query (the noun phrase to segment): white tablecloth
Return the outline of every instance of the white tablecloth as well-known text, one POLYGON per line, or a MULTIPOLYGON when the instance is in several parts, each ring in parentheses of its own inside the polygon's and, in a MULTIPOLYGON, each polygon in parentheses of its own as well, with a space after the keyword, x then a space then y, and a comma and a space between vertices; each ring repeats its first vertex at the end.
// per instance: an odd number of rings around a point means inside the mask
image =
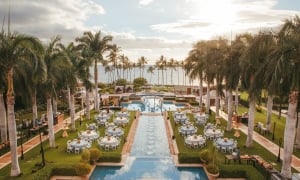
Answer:
POLYGON ((83 131, 81 134, 81 138, 84 138, 93 140, 98 138, 99 136, 99 135, 96 131, 92 130, 85 130, 87 131, 83 131))

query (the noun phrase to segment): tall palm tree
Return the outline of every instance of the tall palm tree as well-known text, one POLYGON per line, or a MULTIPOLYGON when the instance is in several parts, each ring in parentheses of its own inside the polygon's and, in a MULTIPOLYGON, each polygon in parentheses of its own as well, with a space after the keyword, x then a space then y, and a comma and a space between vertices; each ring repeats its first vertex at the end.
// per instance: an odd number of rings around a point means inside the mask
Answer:
POLYGON ((66 65, 65 72, 63 75, 64 81, 62 81, 63 83, 67 85, 67 89, 70 95, 69 101, 70 100, 69 104, 71 124, 71 129, 74 130, 76 129, 75 124, 75 107, 74 96, 77 85, 77 83, 81 76, 84 76, 86 67, 85 66, 85 60, 81 59, 79 50, 72 42, 67 45, 68 46, 61 45, 61 50, 62 48, 63 53, 65 53, 67 59, 65 65, 66 65))
POLYGON ((138 62, 137 63, 140 68, 140 77, 143 77, 144 73, 144 70, 145 66, 148 62, 148 60, 143 56, 141 56, 138 60, 138 62))
POLYGON ((38 119, 37 99, 38 85, 42 83, 46 80, 46 68, 43 60, 41 56, 42 56, 43 52, 37 52, 39 53, 38 58, 32 57, 27 61, 20 62, 20 65, 15 68, 15 79, 18 80, 17 86, 21 86, 23 87, 18 87, 18 89, 26 89, 26 91, 22 91, 22 93, 26 92, 26 94, 19 94, 22 96, 26 96, 26 97, 30 96, 32 109, 32 114, 33 126, 36 127, 37 125, 35 120, 38 119))
POLYGON ((11 157, 11 169, 10 176, 18 176, 21 172, 19 165, 17 153, 17 140, 16 127, 14 107, 15 101, 15 95, 13 83, 14 82, 13 77, 15 68, 20 61, 26 61, 31 58, 38 59, 38 52, 42 52, 42 47, 40 41, 34 37, 21 34, 13 33, 13 34, 2 31, 0 37, 0 56, 1 66, 6 68, 5 69, 7 81, 7 106, 8 128, 10 145, 11 157))
POLYGON ((111 45, 109 45, 109 42, 112 41, 112 36, 107 35, 102 37, 102 35, 100 31, 99 31, 93 35, 92 32, 84 32, 83 36, 75 40, 80 42, 80 46, 84 46, 89 49, 88 50, 89 56, 94 62, 94 74, 95 94, 95 108, 98 112, 99 110, 99 106, 98 87, 98 62, 103 62, 104 58, 103 59, 103 54, 108 51, 111 47, 111 45))
POLYGON ((152 79, 152 78, 155 68, 154 66, 149 66, 147 70, 147 73, 150 73, 150 78, 149 82, 151 85, 152 79))
POLYGON ((288 105, 288 110, 285 127, 284 136, 284 149, 283 162, 281 170, 281 174, 283 175, 283 178, 291 178, 292 173, 291 170, 291 165, 293 149, 294 145, 296 122, 296 112, 299 98, 300 78, 300 59, 299 61, 300 53, 300 19, 297 15, 292 19, 286 20, 284 24, 280 30, 278 34, 278 41, 276 49, 271 53, 269 60, 273 62, 274 61, 275 66, 269 66, 274 69, 269 73, 274 73, 274 79, 270 82, 274 84, 279 88, 285 88, 289 94, 288 105))
POLYGON ((58 84, 58 83, 63 81, 62 76, 63 73, 66 67, 67 67, 66 62, 67 59, 65 55, 62 51, 60 47, 60 42, 61 38, 57 36, 45 47, 44 61, 47 69, 47 77, 46 81, 40 86, 43 88, 43 92, 41 92, 45 95, 47 103, 47 116, 49 131, 49 144, 52 148, 56 147, 55 141, 53 115, 52 99, 55 98, 56 94, 56 88, 58 84))
POLYGON ((251 147, 253 144, 253 138, 255 107, 256 103, 260 98, 261 92, 263 88, 263 81, 260 80, 264 78, 265 74, 262 68, 267 58, 268 47, 269 48, 272 41, 268 33, 264 33, 260 32, 258 35, 254 36, 254 39, 250 43, 248 47, 242 56, 241 60, 242 78, 241 77, 242 84, 247 91, 249 95, 249 106, 248 129, 248 133, 246 143, 246 147, 251 147))
POLYGON ((240 63, 240 58, 242 54, 246 47, 246 44, 251 36, 248 34, 241 34, 243 35, 238 35, 233 42, 231 42, 229 53, 229 55, 225 60, 224 70, 225 72, 225 88, 227 92, 228 96, 227 97, 228 99, 226 107, 229 109, 227 109, 228 117, 228 121, 226 130, 231 132, 232 126, 233 105, 232 102, 233 98, 232 91, 234 91, 238 87, 241 71, 240 63))
POLYGON ((167 67, 170 68, 171 72, 171 85, 174 85, 173 76, 173 71, 176 67, 176 66, 175 62, 177 61, 172 58, 170 58, 168 62, 167 60, 167 67))
MULTIPOLYGON (((202 106, 202 99, 203 89, 204 69, 204 58, 203 58, 205 47, 205 43, 204 41, 200 41, 193 45, 193 49, 190 51, 188 56, 185 60, 185 62, 183 68, 190 79, 199 79, 199 107, 201 110, 202 106)), ((178 77, 179 79, 179 74, 178 77)))
POLYGON ((120 78, 120 75, 118 69, 119 69, 118 67, 119 63, 118 59, 119 61, 119 54, 121 50, 122 49, 115 44, 113 44, 110 49, 110 51, 107 57, 108 57, 108 60, 110 64, 111 62, 114 72, 114 81, 120 78))

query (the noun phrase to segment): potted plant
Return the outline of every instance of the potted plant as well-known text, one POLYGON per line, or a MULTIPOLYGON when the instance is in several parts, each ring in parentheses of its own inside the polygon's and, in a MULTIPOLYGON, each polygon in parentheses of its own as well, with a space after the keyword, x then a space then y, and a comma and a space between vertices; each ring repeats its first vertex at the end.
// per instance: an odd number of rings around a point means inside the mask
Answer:
POLYGON ((207 176, 208 176, 209 180, 213 180, 217 178, 219 175, 219 168, 216 164, 210 163, 205 167, 205 168, 207 176))
POLYGON ((213 147, 211 153, 211 159, 212 161, 204 168, 209 179, 209 180, 213 180, 217 178, 219 175, 219 168, 215 163, 215 147, 213 147))

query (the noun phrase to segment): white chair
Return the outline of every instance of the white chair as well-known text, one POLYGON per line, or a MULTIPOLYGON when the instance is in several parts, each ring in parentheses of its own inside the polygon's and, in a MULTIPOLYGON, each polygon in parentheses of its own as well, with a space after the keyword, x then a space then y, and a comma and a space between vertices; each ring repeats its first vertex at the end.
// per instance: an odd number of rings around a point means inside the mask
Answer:
POLYGON ((67 151, 68 153, 72 153, 73 151, 73 147, 72 147, 68 145, 67 147, 67 151))
POLYGON ((80 148, 76 147, 74 149, 75 154, 79 154, 80 152, 80 148))
POLYGON ((109 151, 110 147, 109 145, 105 145, 105 151, 109 151))

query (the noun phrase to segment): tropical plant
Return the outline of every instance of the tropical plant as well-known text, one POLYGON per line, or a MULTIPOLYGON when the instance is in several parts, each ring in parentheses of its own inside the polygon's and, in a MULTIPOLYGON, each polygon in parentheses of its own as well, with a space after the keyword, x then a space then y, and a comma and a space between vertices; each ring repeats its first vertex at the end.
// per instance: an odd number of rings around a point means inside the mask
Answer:
POLYGON ((80 42, 80 47, 82 48, 86 48, 86 52, 88 57, 92 60, 94 61, 94 73, 95 97, 95 108, 98 112, 99 110, 99 101, 97 85, 98 83, 98 62, 102 63, 104 61, 103 54, 111 48, 111 45, 109 45, 109 42, 112 41, 112 36, 103 36, 102 38, 102 35, 100 31, 99 31, 93 35, 92 32, 84 32, 83 36, 79 38, 76 39, 76 41, 80 42))
POLYGON ((17 140, 16 125, 14 107, 15 101, 14 80, 13 76, 17 65, 21 62, 32 60, 39 60, 39 53, 36 52, 42 52, 42 47, 40 42, 37 38, 30 36, 21 34, 13 33, 9 33, 11 32, 5 33, 3 30, 0 35, 0 53, 1 69, 4 70, 7 81, 7 97, 6 101, 7 105, 7 113, 8 129, 10 145, 11 157, 11 176, 18 176, 21 172, 19 165, 17 151, 17 140))
POLYGON ((299 61, 300 53, 300 19, 297 15, 292 19, 286 20, 284 24, 280 30, 278 34, 278 40, 277 47, 271 53, 269 61, 276 66, 270 66, 269 73, 273 73, 274 78, 271 82, 271 85, 281 89, 285 88, 289 95, 288 104, 288 109, 286 122, 284 134, 284 151, 283 162, 281 170, 281 173, 285 179, 291 178, 292 173, 291 170, 291 163, 295 137, 296 129, 296 112, 299 98, 300 78, 300 59, 299 61))

